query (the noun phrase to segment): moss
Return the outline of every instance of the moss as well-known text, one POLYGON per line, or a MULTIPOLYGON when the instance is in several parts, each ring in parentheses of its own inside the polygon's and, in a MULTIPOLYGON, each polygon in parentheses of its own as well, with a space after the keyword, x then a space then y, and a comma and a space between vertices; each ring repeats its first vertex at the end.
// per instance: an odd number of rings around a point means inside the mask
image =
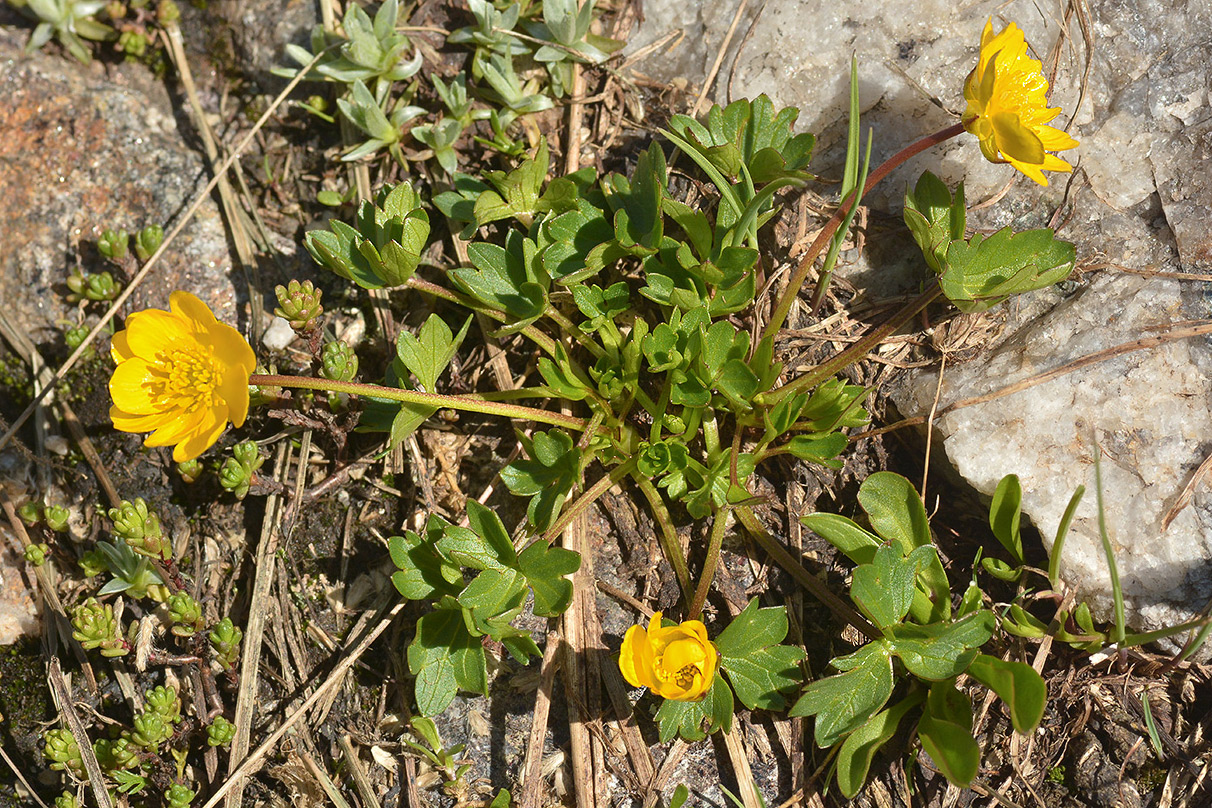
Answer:
MULTIPOLYGON (((6 748, 19 750, 18 765, 24 762, 27 773, 35 771, 42 766, 39 752, 42 723, 54 713, 46 683, 40 641, 36 639, 27 639, 11 646, 0 646, 0 714, 4 715, 0 727, 0 741, 6 748)), ((7 805, 8 791, 0 786, 0 807, 7 805)), ((0 782, 5 782, 8 778, 0 778, 0 782)))

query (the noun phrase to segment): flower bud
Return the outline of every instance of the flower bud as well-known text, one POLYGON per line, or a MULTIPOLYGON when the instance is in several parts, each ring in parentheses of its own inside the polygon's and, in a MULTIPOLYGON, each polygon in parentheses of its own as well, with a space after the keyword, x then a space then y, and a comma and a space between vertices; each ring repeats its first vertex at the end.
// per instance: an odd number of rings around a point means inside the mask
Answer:
POLYGON ((118 508, 109 509, 109 517, 114 523, 114 535, 121 537, 131 549, 142 555, 167 561, 173 556, 171 542, 163 536, 158 518, 154 513, 150 512, 145 501, 141 497, 132 502, 123 500, 118 508))
POLYGON ((66 531, 70 515, 70 511, 65 507, 61 506, 47 506, 44 511, 43 517, 48 527, 55 532, 62 532, 66 531))
POLYGON ((167 601, 172 634, 179 637, 191 637, 202 627, 202 613, 200 605, 188 593, 178 592, 171 595, 167 601))
POLYGON ((174 783, 165 791, 164 798, 167 808, 188 808, 196 795, 194 791, 183 785, 178 783, 174 783))
POLYGON ((149 710, 136 716, 133 721, 133 729, 129 735, 129 741, 150 752, 157 752, 160 745, 172 735, 172 729, 168 722, 159 713, 149 710))
POLYGON ((226 670, 231 670, 239 659, 242 630, 234 626, 230 618, 224 618, 209 633, 209 643, 219 664, 226 670))
POLYGON ((352 348, 341 340, 336 340, 325 345, 322 352, 322 366, 319 374, 328 380, 343 382, 353 381, 358 371, 358 359, 352 348))
POLYGON ((49 544, 43 543, 31 544, 25 548, 24 555, 25 560, 33 566, 38 567, 43 565, 50 554, 49 544))
POLYGON ((160 685, 148 691, 145 695, 145 699, 148 709, 160 715, 167 723, 176 724, 181 722, 181 701, 176 690, 166 686, 160 685))
POLYGON ((112 606, 98 602, 94 596, 73 608, 71 622, 75 630, 72 635, 86 650, 99 649, 104 657, 113 657, 125 655, 130 650, 121 634, 112 606))
POLYGON ((69 770, 79 778, 86 777, 84 766, 79 747, 70 730, 64 728, 48 729, 44 734, 44 755, 50 762, 50 768, 61 771, 69 770))
POLYGON ((175 464, 176 468, 180 476, 185 483, 191 484, 197 481, 203 473, 204 469, 202 463, 196 458, 175 464))
POLYGON ((140 260, 145 261, 158 249, 163 241, 164 235, 163 228, 159 225, 151 225, 140 230, 135 239, 135 252, 140 260))
POLYGON ((289 321, 291 328, 297 332, 308 332, 318 326, 318 319, 323 312, 321 301, 322 294, 311 281, 301 282, 292 279, 286 286, 279 285, 275 287, 278 304, 274 314, 289 321))
POLYGON ((230 743, 234 737, 235 731, 235 725, 219 714, 207 728, 207 741, 208 745, 213 747, 224 746, 230 743))
POLYGON ((126 258, 128 254, 129 235, 125 230, 106 229, 101 235, 97 243, 97 250, 104 257, 113 261, 120 261, 126 258))

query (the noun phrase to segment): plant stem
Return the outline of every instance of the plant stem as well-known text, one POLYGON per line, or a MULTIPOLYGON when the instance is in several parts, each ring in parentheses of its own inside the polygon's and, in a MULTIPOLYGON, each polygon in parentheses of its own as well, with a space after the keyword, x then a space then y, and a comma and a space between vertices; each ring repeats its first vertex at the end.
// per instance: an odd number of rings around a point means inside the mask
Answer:
MULTIPOLYGON (((787 287, 778 302, 770 320, 763 331, 762 337, 774 335, 782 328, 793 302, 797 297, 811 267, 834 234, 847 214, 855 196, 851 194, 826 224, 803 257, 790 279, 787 287)), ((964 131, 963 123, 958 123, 926 137, 908 146, 888 159, 870 175, 862 191, 864 196, 894 169, 918 153, 958 135, 964 131)))
POLYGON ((621 480, 635 469, 638 459, 634 457, 626 462, 616 467, 597 481, 561 513, 560 517, 544 535, 543 539, 549 543, 556 540, 572 520, 621 480))
POLYGON ((705 604, 721 554, 722 542, 728 519, 729 509, 726 505, 716 511, 711 530, 705 563, 688 612, 688 619, 698 619, 705 604))
POLYGON ((458 396, 437 394, 352 382, 340 382, 312 377, 301 377, 266 374, 252 374, 248 384, 315 390, 321 390, 389 400, 438 408, 447 408, 539 422, 581 431, 589 426, 585 419, 559 413, 518 405, 490 401, 470 396, 458 396))
MULTIPOLYGON (((471 297, 424 280, 414 275, 406 283, 406 287, 452 302, 501 322, 506 322, 506 316, 501 312, 488 307, 471 297)), ((533 325, 528 325, 519 332, 531 340, 549 355, 556 356, 557 346, 556 341, 533 325)))
POLYGON ((853 608, 839 598, 800 564, 779 542, 770 535, 749 506, 737 506, 736 511, 739 520, 758 544, 780 566, 838 617, 855 627, 870 640, 879 640, 883 636, 875 627, 853 608))
POLYGON ((766 396, 768 403, 772 404, 797 391, 814 386, 832 377, 848 366, 860 360, 873 348, 928 306, 943 293, 937 281, 932 282, 929 288, 911 301, 888 321, 863 337, 841 353, 785 385, 774 390, 766 396))
POLYGON ((674 570, 685 599, 689 602, 694 594, 687 564, 672 519, 660 493, 649 479, 633 472, 632 477, 648 501, 655 521, 660 529, 658 539, 666 556, 674 570))

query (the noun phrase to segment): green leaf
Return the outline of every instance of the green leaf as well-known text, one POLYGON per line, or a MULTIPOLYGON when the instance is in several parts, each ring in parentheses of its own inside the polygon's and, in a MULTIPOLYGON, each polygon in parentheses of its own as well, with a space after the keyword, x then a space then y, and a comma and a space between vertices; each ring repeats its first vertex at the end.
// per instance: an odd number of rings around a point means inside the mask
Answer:
POLYGON ((803 680, 798 664, 805 656, 804 650, 798 647, 782 645, 775 645, 756 650, 742 657, 726 657, 721 660, 721 666, 726 672, 738 699, 749 709, 783 710, 786 706, 784 693, 797 687, 803 680))
POLYGON ((931 544, 931 536, 927 516, 920 497, 911 483, 901 475, 890 472, 876 472, 868 477, 860 487, 858 498, 876 533, 885 539, 895 542, 903 555, 908 555, 914 548, 931 544))
POLYGON ((514 558, 512 545, 507 543, 507 553, 502 556, 503 551, 473 529, 453 525, 449 525, 444 528, 442 536, 437 542, 437 548, 445 556, 459 565, 479 570, 494 569, 503 569, 512 564, 514 558))
POLYGON ((722 677, 716 676, 708 693, 699 701, 677 701, 669 699, 664 700, 655 717, 659 727, 660 743, 667 743, 679 735, 688 742, 698 741, 720 729, 727 733, 731 729, 733 713, 733 693, 722 677))
POLYGON ((516 495, 530 498, 527 512, 530 523, 538 530, 547 530, 555 520, 579 474, 581 453, 570 436, 561 430, 546 432, 536 432, 531 439, 522 441, 531 458, 516 460, 500 472, 500 476, 510 491, 516 495))
POLYGON ((415 675, 414 693, 420 714, 427 716, 437 715, 446 709, 460 688, 483 695, 487 695, 487 675, 485 654, 481 642, 467 631, 461 612, 458 608, 440 608, 417 620, 416 634, 409 646, 407 655, 410 672, 415 675))
POLYGON ((675 789, 670 799, 669 808, 683 808, 689 797, 689 791, 686 785, 680 783, 675 789))
POLYGON ((990 527, 998 540, 1010 554, 1013 561, 1020 566, 1024 563, 1020 526, 1022 490, 1018 477, 1012 474, 1006 476, 999 482, 992 499, 989 516, 990 527))
POLYGON ((580 568, 581 558, 577 553, 566 549, 552 546, 540 540, 533 543, 518 556, 518 568, 525 575, 534 595, 533 613, 542 617, 554 617, 564 612, 571 602, 573 591, 572 583, 566 576, 572 575, 580 568))
POLYGON ((551 281, 539 260, 536 243, 516 230, 510 230, 506 237, 505 247, 485 242, 474 242, 468 246, 468 256, 475 269, 463 267, 449 270, 448 275, 462 290, 486 305, 511 316, 514 322, 500 333, 514 333, 532 322, 544 313, 547 305, 547 291, 551 281))
POLYGON ((468 330, 472 319, 469 314, 456 337, 445 323, 437 314, 430 314, 416 336, 402 329, 397 340, 397 356, 402 363, 417 379, 422 390, 432 393, 436 392, 436 380, 449 365, 468 330))
POLYGON ((1047 699, 1047 686, 1043 679, 1031 666, 1021 662, 1006 661, 980 653, 968 667, 968 674, 988 687, 999 696, 1009 709, 1011 720, 1015 730, 1023 734, 1028 734, 1034 730, 1042 719, 1047 699))
POLYGON ((880 539, 862 528, 850 519, 839 515, 826 513, 815 513, 802 516, 800 521, 812 531, 828 541, 839 551, 856 564, 866 564, 872 562, 881 543, 880 539))
POLYGON ((499 641, 504 634, 512 634, 507 624, 522 611, 526 600, 526 582, 521 573, 511 569, 486 569, 479 574, 463 591, 458 597, 458 602, 465 610, 468 631, 475 635, 487 635, 499 641))
POLYGON ((933 547, 919 547, 907 556, 902 556, 896 546, 884 545, 877 550, 872 563, 860 565, 854 570, 851 587, 851 598, 877 628, 884 629, 899 623, 906 616, 913 601, 915 579, 919 570, 935 552, 933 547))
POLYGON ((947 250, 946 267, 940 277, 940 284, 947 298, 963 312, 985 311, 1013 294, 1044 288, 1068 277, 1075 264, 1075 249, 1072 244, 1055 239, 1051 229, 1038 229, 1015 234, 1007 227, 986 238, 976 233, 969 242, 953 241, 947 250))
POLYGON ((919 721, 917 731, 923 747, 950 783, 960 787, 968 787, 978 772, 980 761, 980 748, 970 731, 963 726, 931 715, 928 711, 919 721))
POLYGON ((468 499, 466 510, 469 526, 482 539, 496 561, 505 566, 514 566, 517 557, 509 534, 496 512, 475 500, 468 499))
POLYGON ((541 138, 535 155, 526 159, 515 169, 507 174, 499 171, 489 171, 486 176, 495 189, 482 193, 476 201, 474 208, 475 223, 477 227, 490 222, 512 217, 518 219, 528 226, 538 212, 538 203, 549 166, 548 146, 545 138, 541 138))
POLYGON ((463 576, 458 567, 448 562, 438 554, 432 542, 424 539, 411 531, 402 536, 392 537, 388 543, 392 561, 399 570, 392 575, 392 582, 403 597, 409 600, 429 600, 438 599, 445 595, 456 595, 463 586, 463 576))
POLYGON ((932 173, 925 171, 920 177, 912 193, 905 194, 904 219, 912 234, 922 251, 928 265, 938 274, 944 271, 947 251, 951 242, 964 239, 966 215, 963 186, 962 182, 957 188, 954 200, 946 185, 932 173))
POLYGON ((786 445, 786 450, 798 459, 819 464, 830 468, 841 469, 844 462, 835 459, 845 450, 849 443, 847 436, 839 432, 809 435, 795 435, 786 445))
POLYGON ((981 610, 951 623, 934 623, 929 625, 903 624, 889 627, 886 631, 891 642, 891 648, 910 672, 922 679, 936 681, 957 676, 965 671, 977 654, 977 649, 990 639, 997 622, 989 610, 981 610))
POLYGON ((887 641, 875 641, 867 644, 850 656, 833 660, 834 667, 845 666, 845 673, 816 680, 809 684, 805 691, 789 712, 791 717, 816 716, 814 735, 818 747, 828 748, 844 736, 860 727, 885 705, 893 690, 892 658, 887 641))
POLYGON ((758 607, 758 599, 754 596, 747 605, 716 638, 715 644, 721 656, 736 658, 741 658, 766 647, 780 643, 786 636, 788 629, 788 620, 785 606, 762 608, 758 607))
POLYGON ((894 736, 904 715, 923 700, 922 692, 916 691, 889 708, 881 711, 845 738, 838 752, 836 774, 839 790, 848 799, 852 799, 863 788, 873 759, 878 750, 894 736))

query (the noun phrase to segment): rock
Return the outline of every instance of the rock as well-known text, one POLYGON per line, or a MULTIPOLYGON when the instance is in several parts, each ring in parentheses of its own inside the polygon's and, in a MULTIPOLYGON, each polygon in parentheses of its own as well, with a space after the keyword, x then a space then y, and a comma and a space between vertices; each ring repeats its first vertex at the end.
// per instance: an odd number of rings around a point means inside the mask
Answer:
MULTIPOLYGON (((1205 3, 1173 8, 1156 0, 1109 0, 1092 9, 1093 57, 1084 96, 1080 92, 1087 49, 1076 19, 1062 38, 1058 19, 1043 16, 1028 2, 978 4, 957 11, 953 3, 900 0, 864 8, 861 16, 840 5, 834 12, 810 0, 788 0, 747 10, 712 92, 717 102, 767 93, 777 105, 802 109, 797 127, 819 135, 812 169, 836 177, 844 155, 849 56, 857 56, 863 131, 874 131, 873 166, 908 143, 954 122, 964 107, 962 85, 976 58, 980 30, 991 14, 996 27, 1013 20, 1023 28, 1037 58, 1056 57, 1051 102, 1072 118, 1081 147, 1061 155, 1079 163, 1061 236, 1076 243, 1080 260, 1144 270, 1207 272, 1212 263, 1212 184, 1206 170, 1212 147, 1206 43, 1212 38, 1212 10, 1205 3)), ((1204 488, 1164 532, 1160 521, 1205 455, 1212 416, 1208 382, 1212 353, 1206 341, 1192 339, 1122 356, 1015 395, 947 414, 934 424, 946 455, 964 477, 986 495, 1005 474, 1017 473, 1024 485, 1024 509, 1050 543, 1072 490, 1082 483, 1089 489, 1065 549, 1065 577, 1105 620, 1110 616, 1109 582, 1097 530, 1092 461, 1096 439, 1102 447, 1105 503, 1133 628, 1146 631, 1188 619, 1212 597, 1212 495, 1204 488)), ((1067 299, 1057 292, 1041 292, 1013 301, 994 314, 1007 320, 1000 338, 978 361, 947 366, 940 406, 989 391, 1108 347, 1158 333, 1149 329, 1210 314, 1203 291, 1189 282, 1130 276, 1112 270, 1067 299)), ((963 135, 908 161, 865 198, 877 210, 898 211, 904 190, 926 168, 953 185, 963 179, 971 207, 1006 190, 1004 198, 970 213, 970 228, 1047 227, 1061 202, 1068 178, 1058 174, 1046 189, 982 159, 975 138, 963 135)), ((641 36, 653 41, 668 27, 686 27, 694 46, 642 62, 638 68, 666 80, 683 75, 692 85, 702 81, 732 20, 735 2, 700 12, 684 3, 648 3, 641 36)), ((920 281, 925 269, 912 244, 898 250, 898 229, 881 227, 871 236, 865 256, 839 266, 839 275, 877 299, 920 281)), ((936 390, 937 370, 908 373, 892 398, 907 416, 928 413, 936 390)))
MULTIPOLYGON (((0 261, 0 296, 5 302, 5 314, 41 342, 60 339, 48 329, 58 321, 76 316, 60 294, 70 268, 80 263, 88 271, 111 269, 94 251, 95 240, 107 226, 134 232, 150 224, 172 225, 209 179, 201 157, 189 148, 178 129, 166 91, 139 65, 106 68, 97 61, 87 68, 51 49, 27 55, 22 52, 29 31, 0 27, 0 84, 6 102, 0 106, 0 188, 0 242, 6 246, 0 261)), ((224 320, 237 320, 227 236, 216 203, 208 198, 129 301, 129 311, 154 306, 167 307, 169 292, 188 288, 208 303, 224 320)))
POLYGON ((278 93, 288 81, 269 72, 279 66, 295 68, 297 64, 285 56, 285 45, 290 42, 310 49, 310 33, 319 20, 317 14, 318 4, 309 0, 220 0, 207 10, 231 30, 236 64, 245 76, 266 92, 278 93))
POLYGON ((295 334, 288 321, 281 317, 274 317, 271 321, 269 326, 261 338, 262 344, 271 351, 283 351, 295 338, 295 334))
POLYGON ((0 550, 0 646, 11 645, 25 636, 35 633, 40 627, 38 611, 25 578, 29 566, 22 556, 10 550, 15 544, 15 537, 5 536, 5 541, 0 550))

